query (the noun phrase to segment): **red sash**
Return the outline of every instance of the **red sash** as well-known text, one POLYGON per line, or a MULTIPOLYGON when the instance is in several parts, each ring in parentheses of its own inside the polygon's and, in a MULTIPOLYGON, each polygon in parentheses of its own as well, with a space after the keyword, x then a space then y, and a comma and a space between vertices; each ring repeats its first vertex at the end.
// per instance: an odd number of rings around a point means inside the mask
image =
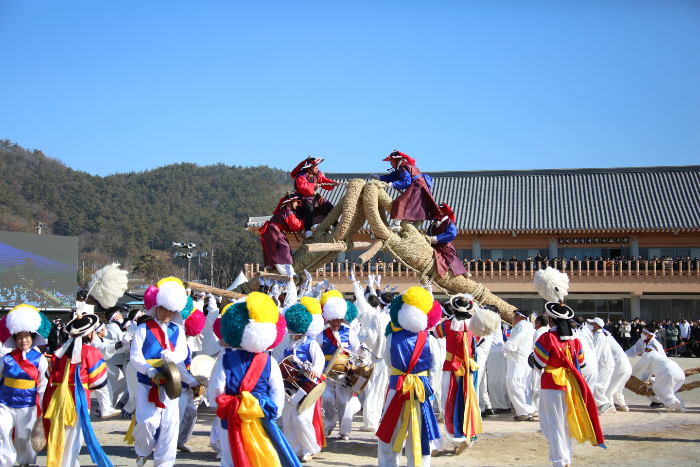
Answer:
POLYGON ((398 376, 396 387, 396 391, 392 400, 386 410, 376 434, 379 439, 387 444, 391 442, 394 430, 398 423, 405 402, 410 400, 410 391, 405 394, 402 393, 403 384, 406 376, 412 372, 420 357, 427 339, 427 334, 424 330, 423 332, 418 333, 415 347, 414 347, 412 356, 405 375, 398 376))
MULTIPOLYGON (((241 397, 224 394, 216 398, 218 406, 216 413, 219 418, 227 420, 229 442, 234 466, 242 467, 251 467, 250 461, 244 447, 241 425, 241 420, 238 414, 238 410, 241 403, 241 397)), ((239 394, 243 392, 249 392, 254 389, 261 375, 265 368, 269 355, 265 353, 257 353, 253 358, 244 378, 239 387, 239 394)))
MULTIPOLYGON (((161 327, 157 324, 156 320, 150 320, 146 322, 147 327, 153 334, 160 346, 165 350, 174 350, 170 341, 166 337, 161 327)), ((148 401, 155 404, 159 408, 165 409, 164 404, 160 401, 159 392, 159 386, 155 384, 155 382, 151 381, 151 387, 148 394, 148 401)))
MULTIPOLYGON (((21 369, 38 385, 39 371, 30 361, 23 357, 23 352, 19 349, 14 349, 10 354, 16 362, 21 369)), ((40 404, 38 392, 37 393, 37 399, 36 403, 37 411, 37 417, 41 416, 41 404, 40 404)), ((45 358, 42 355, 41 358, 45 358)))
POLYGON ((324 426, 322 414, 322 398, 319 398, 316 403, 314 408, 314 412, 312 421, 314 428, 317 443, 320 449, 326 447, 325 429, 324 426))

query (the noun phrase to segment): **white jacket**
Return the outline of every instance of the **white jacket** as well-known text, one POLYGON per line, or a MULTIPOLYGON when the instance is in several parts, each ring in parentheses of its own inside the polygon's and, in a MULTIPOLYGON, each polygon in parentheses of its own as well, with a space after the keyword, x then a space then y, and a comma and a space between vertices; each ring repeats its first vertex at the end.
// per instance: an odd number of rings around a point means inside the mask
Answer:
POLYGON ((593 334, 594 351, 595 351, 599 373, 603 370, 614 368, 614 361, 612 351, 611 351, 609 342, 602 329, 598 329, 593 334))
POLYGON ((648 345, 654 347, 656 351, 665 355, 666 355, 662 345, 658 341, 654 336, 648 343, 645 342, 643 337, 640 337, 633 347, 632 347, 625 352, 626 356, 633 358, 637 356, 641 356, 644 352, 645 347, 648 345))
POLYGON ((581 374, 585 376, 594 375, 598 375, 598 368, 594 348, 592 342, 592 338, 589 331, 584 327, 574 330, 574 334, 580 341, 584 357, 584 366, 581 370, 581 374))
POLYGON ((648 352, 644 352, 642 356, 635 364, 632 369, 633 375, 643 381, 645 381, 652 376, 657 376, 661 374, 685 375, 683 371, 677 363, 671 360, 665 355, 661 353, 653 351, 648 352))
POLYGON ((520 320, 514 327, 509 338, 503 345, 504 352, 507 358, 511 359, 516 363, 527 363, 530 354, 533 348, 533 336, 535 331, 534 328, 530 322, 526 320, 520 320))

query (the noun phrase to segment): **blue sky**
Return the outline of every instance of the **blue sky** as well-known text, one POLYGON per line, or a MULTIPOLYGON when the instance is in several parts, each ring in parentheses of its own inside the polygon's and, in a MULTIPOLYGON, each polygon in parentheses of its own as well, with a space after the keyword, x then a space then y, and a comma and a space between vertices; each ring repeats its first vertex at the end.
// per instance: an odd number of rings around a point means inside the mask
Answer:
POLYGON ((201 2, 155 1, 47 1, 1 0, 0 5, 0 51, 4 64, 0 79, 0 137, 30 148, 37 148, 73 167, 93 174, 138 171, 182 161, 202 164, 269 165, 289 170, 307 155, 327 158, 321 168, 329 172, 384 172, 388 164, 380 160, 395 147, 415 158, 422 171, 683 165, 700 163, 700 1, 552 1, 213 1, 201 2))

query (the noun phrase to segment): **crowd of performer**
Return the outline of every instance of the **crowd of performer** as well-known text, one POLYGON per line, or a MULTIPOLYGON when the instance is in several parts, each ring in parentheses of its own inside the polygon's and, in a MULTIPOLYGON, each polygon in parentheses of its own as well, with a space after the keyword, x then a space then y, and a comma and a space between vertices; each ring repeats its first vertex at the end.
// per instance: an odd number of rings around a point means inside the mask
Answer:
MULTIPOLYGON (((113 263, 96 273, 66 329, 69 337, 47 360, 40 351, 53 326, 43 314, 29 305, 16 306, 0 323, 2 346, 0 397, 0 467, 32 464, 45 443, 48 467, 76 467, 83 443, 97 466, 112 466, 92 428, 90 416, 91 392, 95 392, 100 418, 120 417, 132 420, 123 441, 133 447, 136 465, 174 466, 178 450, 187 452, 201 402, 216 410, 209 443, 223 466, 299 466, 319 454, 336 431, 339 442, 351 440, 354 416, 362 409, 362 431, 376 433, 378 466, 399 466, 403 455, 410 466, 429 466, 433 455, 442 448, 460 456, 484 432, 483 417, 511 413, 515 423, 537 421, 550 446, 549 459, 557 467, 571 465, 573 440, 605 447, 599 416, 629 410, 622 391, 631 374, 650 383, 652 406, 685 413, 685 405, 675 394, 686 379, 683 370, 666 356, 652 326, 645 327, 639 340, 625 352, 605 328, 602 319, 585 320, 565 303, 569 277, 551 268, 536 272, 534 287, 548 302, 543 310, 515 309, 511 324, 501 320, 501 310, 492 305, 480 305, 472 296, 460 293, 441 303, 435 300, 430 283, 401 291, 381 286, 381 276, 368 276, 365 287, 352 276, 354 296, 348 299, 326 280, 313 285, 311 275, 296 281, 285 231, 311 232, 314 224, 333 208, 314 188, 337 184, 318 171, 319 159, 307 159, 294 170, 296 193, 284 197, 262 233, 266 264, 287 278, 284 282, 261 278, 259 290, 223 305, 221 297, 201 293, 194 298, 179 279, 168 276, 146 290, 143 311, 122 311, 115 303, 127 287, 126 273, 113 263), (628 358, 640 357, 633 367, 628 358)), ((405 192, 394 203, 392 228, 401 229, 403 222, 434 220, 425 239, 433 247, 439 275, 465 273, 454 253, 454 215, 449 206, 432 201, 432 182, 406 154, 394 151, 388 158, 394 171, 380 179, 405 192)))

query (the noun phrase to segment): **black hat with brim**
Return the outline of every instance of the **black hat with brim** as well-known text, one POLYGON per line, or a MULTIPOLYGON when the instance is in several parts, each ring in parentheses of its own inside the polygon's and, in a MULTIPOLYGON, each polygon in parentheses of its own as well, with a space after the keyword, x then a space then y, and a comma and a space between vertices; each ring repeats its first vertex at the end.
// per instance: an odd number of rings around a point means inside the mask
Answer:
POLYGON ((66 329, 70 336, 74 338, 79 337, 86 335, 92 331, 99 320, 97 316, 93 314, 83 314, 81 317, 77 317, 72 320, 66 325, 66 329))
POLYGON ((545 304, 545 308, 547 315, 553 318, 558 319, 563 319, 567 320, 573 318, 575 313, 568 305, 562 304, 555 302, 549 302, 545 304))

